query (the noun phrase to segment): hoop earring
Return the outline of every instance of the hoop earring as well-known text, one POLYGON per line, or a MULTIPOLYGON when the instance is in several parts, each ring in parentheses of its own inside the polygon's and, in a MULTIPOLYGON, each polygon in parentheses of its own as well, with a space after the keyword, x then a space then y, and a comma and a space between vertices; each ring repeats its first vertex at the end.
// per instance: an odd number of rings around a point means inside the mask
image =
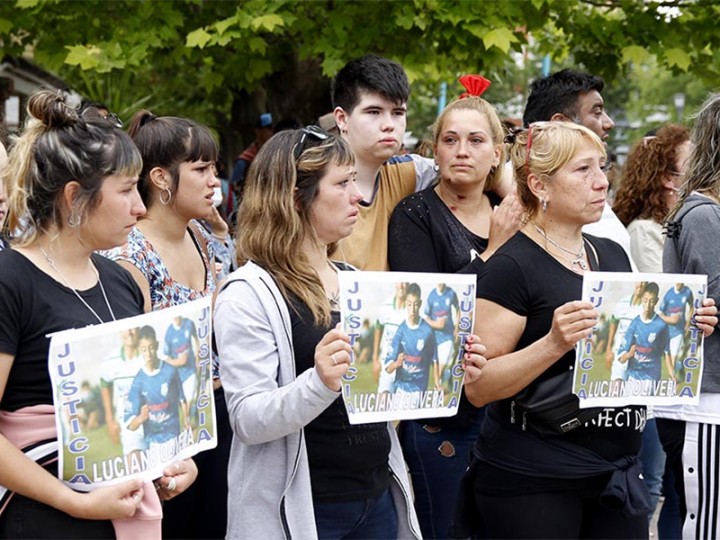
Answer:
POLYGON ((74 229, 79 227, 81 223, 82 219, 80 215, 79 217, 73 210, 70 215, 69 215, 67 219, 67 223, 69 227, 74 229))
POLYGON ((160 203, 164 206, 168 205, 171 201, 172 197, 172 193, 167 187, 160 193, 159 197, 160 203), (167 198, 165 201, 163 198, 163 193, 167 193, 167 198))
POLYGON ((543 212, 546 212, 547 210, 549 200, 543 197, 540 200, 542 207, 543 212))
POLYGON ((439 166, 435 161, 433 164, 433 170, 436 172, 440 171, 439 170, 439 166))

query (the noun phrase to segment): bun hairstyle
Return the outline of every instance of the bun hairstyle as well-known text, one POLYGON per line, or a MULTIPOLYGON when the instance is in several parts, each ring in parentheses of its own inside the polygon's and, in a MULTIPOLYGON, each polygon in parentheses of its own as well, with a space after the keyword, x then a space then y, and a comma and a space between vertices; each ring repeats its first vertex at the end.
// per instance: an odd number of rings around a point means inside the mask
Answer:
POLYGON ((100 192, 104 178, 113 174, 137 176, 142 166, 140 155, 129 137, 100 116, 84 117, 67 102, 64 93, 42 90, 30 97, 27 109, 29 116, 22 134, 12 141, 7 165, 2 175, 8 192, 8 217, 5 223, 5 231, 19 232, 14 244, 23 246, 35 243, 39 234, 47 234, 53 228, 58 231, 68 226, 79 227, 100 201, 100 192), (62 196, 65 186, 76 181, 80 189, 69 208, 62 196))
POLYGON ((216 163, 218 155, 218 145, 209 129, 187 118, 165 116, 159 117, 147 110, 140 110, 133 116, 128 127, 128 134, 140 151, 143 163, 138 189, 145 205, 149 208, 160 195, 153 196, 153 190, 157 190, 150 181, 149 174, 152 169, 159 167, 167 170, 171 176, 170 192, 173 197, 177 191, 179 180, 179 165, 184 162, 206 161, 216 163))
POLYGON ((570 161, 585 141, 589 141, 606 157, 605 146, 599 137, 586 127, 572 122, 556 121, 534 122, 527 129, 521 128, 513 130, 505 138, 513 168, 516 182, 518 197, 525 208, 529 219, 535 216, 539 207, 538 197, 529 189, 528 178, 531 173, 543 180, 548 180, 570 161))

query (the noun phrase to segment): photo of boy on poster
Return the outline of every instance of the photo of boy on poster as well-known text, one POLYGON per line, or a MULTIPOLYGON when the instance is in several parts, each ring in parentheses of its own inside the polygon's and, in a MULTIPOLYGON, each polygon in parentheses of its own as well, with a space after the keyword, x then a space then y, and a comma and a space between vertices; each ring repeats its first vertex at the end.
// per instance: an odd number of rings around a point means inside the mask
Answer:
POLYGON ((583 282, 583 299, 592 302, 599 316, 604 316, 610 320, 610 329, 607 338, 596 331, 578 344, 573 391, 580 399, 581 407, 637 405, 688 404, 697 402, 702 377, 703 339, 692 318, 695 308, 701 305, 706 291, 706 276, 641 273, 615 273, 587 272, 583 282))
POLYGON ((180 416, 181 410, 185 429, 192 429, 189 419, 188 404, 183 392, 178 370, 168 363, 161 361, 157 353, 159 345, 154 328, 150 326, 143 326, 138 333, 139 349, 145 363, 135 376, 128 395, 129 406, 126 412, 126 420, 129 430, 135 431, 142 427, 144 433, 145 449, 172 441, 180 435, 180 416))
POLYGON ((422 304, 422 295, 420 285, 411 282, 407 287, 405 301, 407 312, 406 319, 400 325, 393 339, 392 347, 385 368, 388 373, 396 372, 394 391, 413 392, 425 391, 428 387, 431 371, 433 375, 433 382, 435 389, 440 387, 440 375, 437 357, 437 346, 434 330, 426 320, 420 317, 420 311, 422 304))
POLYGON ((340 291, 341 325, 351 338, 353 353, 348 372, 342 379, 342 392, 350 423, 357 424, 392 420, 446 417, 456 415, 461 393, 464 374, 460 352, 465 344, 464 340, 471 333, 474 319, 476 279, 472 275, 404 272, 340 272, 340 291), (366 362, 369 338, 368 327, 373 329, 372 360, 366 362), (443 364, 439 354, 446 355, 443 364))
POLYGON ((215 406, 212 388, 210 298, 205 298, 177 306, 99 325, 59 332, 52 335, 48 361, 52 384, 59 444, 58 477, 74 489, 83 491, 137 477, 150 480, 157 478, 168 465, 216 446, 215 406), (181 373, 161 352, 171 328, 178 330, 189 327, 192 356, 182 352, 178 355, 192 358, 196 414, 191 414, 190 403, 182 383, 181 373))

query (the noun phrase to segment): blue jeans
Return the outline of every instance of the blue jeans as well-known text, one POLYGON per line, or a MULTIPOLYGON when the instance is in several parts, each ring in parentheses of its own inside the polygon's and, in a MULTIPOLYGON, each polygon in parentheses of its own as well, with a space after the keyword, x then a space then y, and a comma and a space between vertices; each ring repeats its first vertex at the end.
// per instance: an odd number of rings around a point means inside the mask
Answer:
POLYGON ((658 433, 656 419, 648 420, 643 436, 640 457, 643 464, 643 473, 645 481, 651 496, 651 503, 652 509, 648 516, 650 521, 655 510, 661 493, 666 497, 658 521, 658 535, 661 540, 671 540, 681 538, 682 522, 680 516, 680 510, 679 497, 676 491, 672 469, 662 446, 658 433))
POLYGON ((423 538, 428 539, 448 537, 455 510, 461 480, 469 464, 471 453, 479 433, 484 411, 480 409, 475 424, 467 428, 445 429, 422 424, 415 421, 404 421, 400 434, 401 445, 410 472, 415 498, 414 504, 420 525, 423 538))
POLYGON ((314 510, 318 539, 397 539, 398 521, 395 505, 390 490, 386 490, 376 497, 357 501, 322 503, 314 502, 314 510))
POLYGON ((650 522, 662 493, 663 479, 666 457, 659 438, 655 419, 653 418, 648 420, 642 436, 642 444, 640 454, 640 458, 642 465, 644 479, 650 494, 651 509, 649 513, 648 520, 650 522))

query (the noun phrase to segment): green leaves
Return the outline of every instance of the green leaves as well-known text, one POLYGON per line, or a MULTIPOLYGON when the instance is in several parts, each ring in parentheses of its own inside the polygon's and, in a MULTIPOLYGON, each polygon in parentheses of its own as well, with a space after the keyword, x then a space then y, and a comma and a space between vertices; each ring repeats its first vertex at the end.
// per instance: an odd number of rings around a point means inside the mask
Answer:
POLYGON ((692 59, 688 53, 679 48, 673 48, 665 51, 664 55, 667 63, 670 67, 676 67, 683 71, 687 71, 692 63, 692 59))
POLYGON ((482 38, 486 48, 496 47, 506 54, 509 51, 512 43, 518 42, 518 40, 514 33, 507 28, 496 28, 486 33, 482 38))

